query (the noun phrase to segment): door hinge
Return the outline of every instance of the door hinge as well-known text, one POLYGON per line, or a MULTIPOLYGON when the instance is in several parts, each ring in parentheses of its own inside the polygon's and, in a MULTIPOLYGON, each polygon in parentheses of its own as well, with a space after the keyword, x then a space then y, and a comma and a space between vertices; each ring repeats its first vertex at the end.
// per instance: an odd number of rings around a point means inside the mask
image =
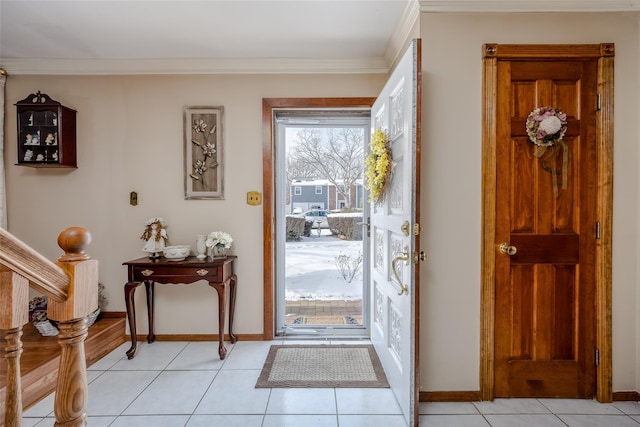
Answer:
POLYGON ((599 366, 599 361, 600 363, 599 357, 600 359, 599 353, 599 349, 595 348, 594 359, 595 366, 599 366))
POLYGON ((600 93, 597 94, 596 107, 596 111, 600 111, 602 107, 602 98, 600 93))
POLYGON ((595 225, 595 237, 596 239, 600 239, 601 235, 601 226, 599 221, 597 221, 595 225))
POLYGON ((420 235, 421 230, 422 232, 422 227, 418 224, 420 223, 414 223, 413 226, 413 234, 416 236, 420 235))

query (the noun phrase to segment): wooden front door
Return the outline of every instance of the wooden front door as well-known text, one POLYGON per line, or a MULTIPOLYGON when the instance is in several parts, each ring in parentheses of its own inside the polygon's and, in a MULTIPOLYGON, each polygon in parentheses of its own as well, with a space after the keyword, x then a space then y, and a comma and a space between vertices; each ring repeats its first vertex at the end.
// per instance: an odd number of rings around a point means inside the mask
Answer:
POLYGON ((495 171, 496 175, 495 214, 495 322, 494 340, 495 397, 557 397, 590 398, 595 395, 596 361, 595 316, 596 310, 596 250, 598 242, 597 171, 598 57, 531 58, 523 57, 498 59, 497 69, 495 171), (526 132, 526 119, 535 108, 549 106, 559 109, 567 115, 567 130, 563 140, 566 147, 559 145, 553 156, 550 150, 539 157, 534 154, 536 149, 526 132))

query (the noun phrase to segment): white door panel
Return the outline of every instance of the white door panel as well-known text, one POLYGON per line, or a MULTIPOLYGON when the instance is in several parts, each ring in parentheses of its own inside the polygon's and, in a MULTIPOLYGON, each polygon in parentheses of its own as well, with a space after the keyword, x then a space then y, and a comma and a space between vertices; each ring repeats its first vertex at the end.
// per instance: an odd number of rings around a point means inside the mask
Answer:
POLYGON ((416 294, 416 279, 413 255, 416 249, 413 225, 417 223, 416 213, 418 168, 416 164, 416 154, 419 146, 418 115, 420 98, 418 81, 420 58, 419 53, 420 41, 414 40, 393 73, 372 108, 372 132, 381 128, 389 138, 394 166, 391 180, 385 199, 371 209, 372 242, 370 255, 372 268, 371 285, 373 298, 371 307, 372 341, 380 358, 391 387, 409 426, 417 425, 416 396, 416 294))

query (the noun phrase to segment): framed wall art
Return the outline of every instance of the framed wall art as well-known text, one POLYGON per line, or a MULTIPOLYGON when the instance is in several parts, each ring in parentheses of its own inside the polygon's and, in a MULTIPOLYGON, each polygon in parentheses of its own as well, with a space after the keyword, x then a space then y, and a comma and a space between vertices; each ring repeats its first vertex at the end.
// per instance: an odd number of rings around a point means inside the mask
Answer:
POLYGON ((224 156, 224 123, 223 106, 217 107, 185 107, 184 112, 185 194, 185 199, 224 199, 224 156))

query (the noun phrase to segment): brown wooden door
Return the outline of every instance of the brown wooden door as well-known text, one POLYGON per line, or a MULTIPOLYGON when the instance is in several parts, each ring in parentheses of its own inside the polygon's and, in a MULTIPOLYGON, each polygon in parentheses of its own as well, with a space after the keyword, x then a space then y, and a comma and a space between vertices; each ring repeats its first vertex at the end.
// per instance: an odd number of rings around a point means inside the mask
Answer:
POLYGON ((495 397, 593 397, 595 390, 595 342, 594 316, 596 265, 596 160, 597 59, 531 61, 521 60, 498 60, 496 170, 495 341, 495 397), (546 106, 558 108, 567 114, 567 130, 564 141, 568 147, 566 166, 566 189, 562 186, 563 158, 561 149, 554 162, 534 156, 535 145, 528 138, 525 127, 526 118, 533 109, 546 106), (498 247, 502 242, 514 247, 518 250, 514 255, 503 254, 498 247), (557 174, 556 197, 551 171, 555 167, 557 174))

